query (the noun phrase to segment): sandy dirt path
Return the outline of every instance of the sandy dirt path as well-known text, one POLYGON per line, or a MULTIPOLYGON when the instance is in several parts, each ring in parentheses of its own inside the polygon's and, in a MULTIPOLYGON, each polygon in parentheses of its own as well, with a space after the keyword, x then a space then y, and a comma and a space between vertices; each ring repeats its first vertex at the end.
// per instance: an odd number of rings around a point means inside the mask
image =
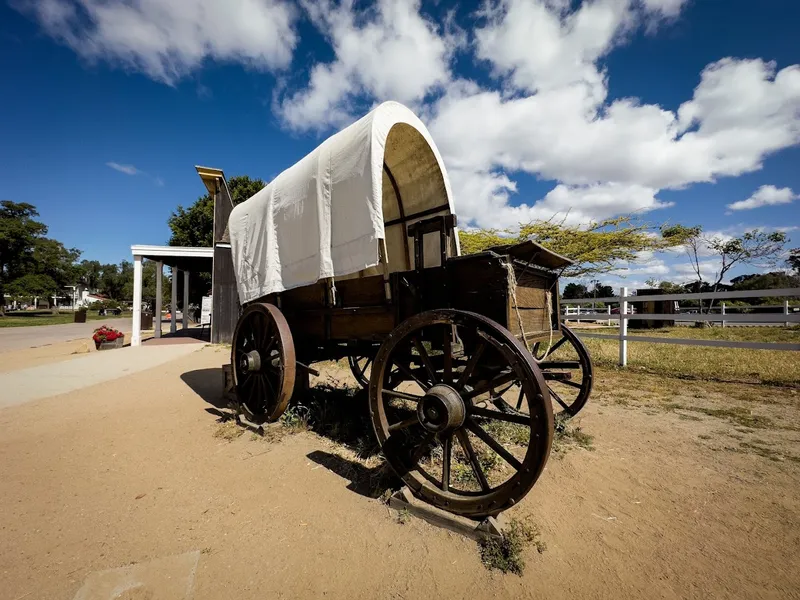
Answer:
MULTIPOLYGON (((88 576, 97 571, 199 551, 192 597, 198 600, 229 598, 710 598, 797 598, 800 581, 800 462, 732 450, 744 434, 726 419, 614 404, 621 385, 609 390, 601 384, 580 425, 594 436, 594 451, 574 449, 551 461, 539 482, 512 514, 531 516, 539 525, 548 550, 527 552, 528 566, 522 577, 491 572, 481 564, 475 543, 415 520, 401 525, 384 504, 351 490, 351 482, 336 473, 353 469, 331 441, 306 432, 270 444, 247 433, 229 443, 213 436, 218 427, 211 402, 219 402, 225 350, 210 347, 159 367, 80 391, 0 411, 0 598, 72 599, 88 576)), ((796 393, 777 391, 769 395, 777 404, 757 407, 774 418, 775 428, 755 432, 776 448, 798 448, 796 393)), ((708 400, 723 393, 676 382, 708 400)), ((126 598, 160 598, 143 592, 126 598)), ((631 390, 641 383, 631 378, 631 390)))

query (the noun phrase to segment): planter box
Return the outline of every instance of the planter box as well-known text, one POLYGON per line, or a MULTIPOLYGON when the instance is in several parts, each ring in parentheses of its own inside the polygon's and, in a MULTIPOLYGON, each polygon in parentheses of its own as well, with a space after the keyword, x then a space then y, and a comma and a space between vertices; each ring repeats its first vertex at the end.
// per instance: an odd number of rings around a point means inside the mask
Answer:
POLYGON ((74 322, 77 323, 85 323, 87 314, 86 311, 76 311, 74 314, 74 322))
POLYGON ((122 348, 124 344, 124 337, 120 337, 113 341, 109 341, 98 343, 96 343, 96 350, 109 350, 118 348, 122 348))

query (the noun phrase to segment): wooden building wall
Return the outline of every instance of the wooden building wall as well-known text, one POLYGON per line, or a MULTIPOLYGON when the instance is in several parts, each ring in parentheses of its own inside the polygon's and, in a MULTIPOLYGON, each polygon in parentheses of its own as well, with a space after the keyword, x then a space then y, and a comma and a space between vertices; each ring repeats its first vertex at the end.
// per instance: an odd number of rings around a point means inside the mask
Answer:
POLYGON ((231 343, 241 309, 239 302, 229 240, 227 234, 227 227, 233 204, 227 184, 224 179, 218 179, 214 205, 214 255, 212 281, 212 304, 211 343, 231 343))

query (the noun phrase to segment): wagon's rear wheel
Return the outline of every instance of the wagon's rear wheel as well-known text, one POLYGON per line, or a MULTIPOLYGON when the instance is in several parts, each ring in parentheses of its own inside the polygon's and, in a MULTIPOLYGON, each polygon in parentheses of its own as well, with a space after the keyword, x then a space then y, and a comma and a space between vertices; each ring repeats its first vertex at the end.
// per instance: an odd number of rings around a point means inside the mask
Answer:
POLYGON ((348 356, 348 362, 351 372, 356 380, 362 388, 367 389, 369 385, 369 380, 371 372, 371 367, 375 356, 348 356))
POLYGON ((386 459, 417 497, 446 510, 475 518, 498 513, 522 499, 540 476, 549 455, 553 432, 553 416, 546 383, 533 358, 510 332, 495 322, 479 314, 447 309, 422 313, 403 322, 393 331, 381 347, 372 366, 369 394, 372 423, 386 459), (497 393, 510 384, 514 385, 514 397, 497 393))
POLYGON ((544 343, 535 343, 531 351, 549 386, 554 412, 574 416, 585 406, 591 393, 593 381, 593 369, 590 354, 583 342, 570 328, 562 324, 561 329, 562 337, 549 346, 544 343))
POLYGON ((276 421, 286 409, 294 388, 296 364, 293 340, 287 323, 281 311, 272 304, 256 303, 246 307, 238 322, 233 337, 231 360, 237 399, 247 419, 255 423, 276 421))

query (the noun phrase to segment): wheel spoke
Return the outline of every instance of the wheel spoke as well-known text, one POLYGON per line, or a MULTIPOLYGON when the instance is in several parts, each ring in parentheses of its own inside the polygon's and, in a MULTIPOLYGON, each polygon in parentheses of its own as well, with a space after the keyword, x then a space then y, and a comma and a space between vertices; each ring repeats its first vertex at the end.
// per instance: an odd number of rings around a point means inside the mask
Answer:
POLYGON ((442 475, 442 488, 446 493, 449 489, 451 459, 452 439, 452 435, 448 435, 443 442, 442 475))
POLYGON ((487 432, 471 419, 468 419, 465 426, 470 429, 473 433, 500 456, 509 464, 519 471, 523 467, 519 460, 515 457, 503 446, 498 442, 487 432))
POLYGON ((412 467, 418 464, 419 461, 422 457, 425 452, 429 448, 431 441, 433 441, 435 434, 429 432, 411 457, 411 463, 412 467))
POLYGON ((489 491, 490 487, 469 439, 465 429, 461 428, 456 431, 456 435, 463 450, 467 456, 473 471, 480 484, 482 491, 489 491))
POLYGON ((567 341, 567 337, 562 337, 559 341, 552 345, 538 362, 540 362, 556 351, 557 349, 567 341))
POLYGON ((520 387, 520 391, 516 406, 516 410, 520 410, 524 396, 524 388, 521 384, 520 387))
POLYGON ((447 325, 444 329, 443 346, 443 382, 446 384, 451 384, 453 379, 452 368, 452 327, 447 325))
POLYGON ((468 408, 469 415, 488 418, 529 426, 531 426, 530 417, 526 415, 514 413, 507 413, 473 406, 468 408))
POLYGON ((417 337, 412 338, 412 342, 424 366, 430 381, 431 385, 437 383, 437 379, 436 374, 431 363, 429 355, 423 345, 417 337))
POLYGON ((409 418, 402 421, 389 426, 388 430, 390 434, 396 431, 398 431, 419 423, 419 418, 415 414, 415 416, 409 418))
POLYGON ((487 382, 482 382, 475 386, 472 390, 462 394, 463 398, 467 399, 475 397, 495 388, 500 386, 517 380, 517 375, 512 369, 496 376, 487 382))
MULTIPOLYGON (((272 393, 272 398, 277 398, 278 396, 274 386, 272 384, 267 376, 265 374, 264 379, 266 383, 269 388, 271 395, 272 393)), ((266 385, 265 387, 265 393, 266 391, 266 385)))
POLYGON ((581 389, 582 387, 582 383, 580 383, 568 380, 559 380, 558 383, 572 387, 577 389, 581 389))
POLYGON ((391 389, 382 389, 381 393, 387 396, 416 402, 419 402, 423 397, 391 389))
POLYGON ((550 389, 550 393, 553 398, 562 406, 565 411, 570 412, 570 408, 564 401, 551 387, 550 389))
POLYGON ((424 383, 418 378, 414 374, 409 367, 403 364, 404 363, 397 362, 396 365, 400 371, 408 377, 419 385, 424 391, 428 390, 430 386, 424 383))
POLYGON ((457 389, 463 388, 467 383, 479 361, 486 347, 486 341, 482 339, 479 344, 474 353, 470 358, 464 370, 455 385, 457 389))

